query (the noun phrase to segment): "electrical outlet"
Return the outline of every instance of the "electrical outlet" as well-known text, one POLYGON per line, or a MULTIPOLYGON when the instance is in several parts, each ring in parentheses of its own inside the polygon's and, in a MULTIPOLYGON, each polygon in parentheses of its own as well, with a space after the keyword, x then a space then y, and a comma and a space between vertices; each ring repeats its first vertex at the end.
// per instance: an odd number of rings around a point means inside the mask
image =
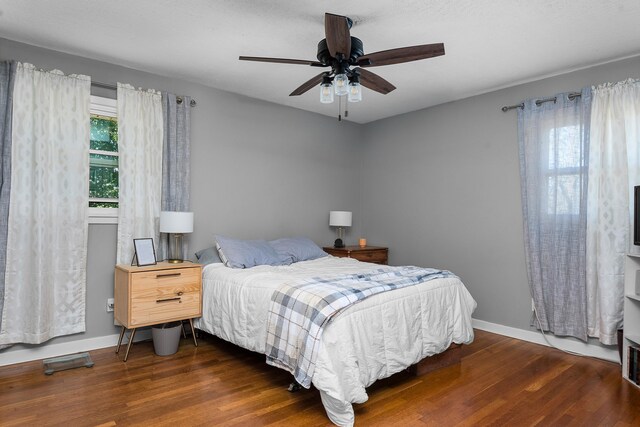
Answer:
POLYGON ((113 298, 109 298, 107 299, 106 310, 108 312, 113 312, 114 310, 114 300, 113 298))

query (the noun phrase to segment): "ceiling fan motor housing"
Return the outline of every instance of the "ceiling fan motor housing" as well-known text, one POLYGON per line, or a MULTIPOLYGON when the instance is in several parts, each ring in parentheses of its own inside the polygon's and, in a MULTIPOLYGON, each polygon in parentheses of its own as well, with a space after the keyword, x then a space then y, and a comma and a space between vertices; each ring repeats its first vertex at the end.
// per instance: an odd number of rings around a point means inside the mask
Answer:
MULTIPOLYGON (((351 36, 351 50, 348 58, 341 62, 345 62, 344 67, 346 67, 351 64, 355 64, 356 60, 361 56, 364 55, 363 44, 361 40, 355 37, 351 36)), ((322 39, 318 44, 317 51, 317 57, 318 61, 324 64, 329 65, 333 65, 333 58, 330 53, 327 44, 326 39, 322 39)))

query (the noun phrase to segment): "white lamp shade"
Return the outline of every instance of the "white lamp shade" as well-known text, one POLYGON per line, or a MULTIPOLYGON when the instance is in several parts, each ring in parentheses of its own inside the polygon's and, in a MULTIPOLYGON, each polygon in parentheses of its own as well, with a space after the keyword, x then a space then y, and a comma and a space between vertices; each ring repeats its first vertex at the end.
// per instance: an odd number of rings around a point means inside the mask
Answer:
POLYGON ((193 232, 193 222, 194 216, 193 212, 160 211, 160 232, 165 233, 189 233, 193 232))
POLYGON ((337 227, 350 227, 352 224, 352 212, 346 211, 330 211, 329 225, 337 227))

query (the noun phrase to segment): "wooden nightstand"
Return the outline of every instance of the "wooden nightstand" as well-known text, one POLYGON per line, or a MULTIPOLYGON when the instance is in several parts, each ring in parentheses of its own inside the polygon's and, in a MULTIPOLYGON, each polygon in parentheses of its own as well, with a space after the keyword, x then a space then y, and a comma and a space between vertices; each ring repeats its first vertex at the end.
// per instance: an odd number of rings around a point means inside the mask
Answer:
POLYGON ((368 246, 362 247, 355 245, 357 246, 347 246, 343 248, 323 247, 323 250, 331 255, 338 257, 347 257, 356 259, 360 261, 381 264, 387 264, 388 260, 388 248, 386 247, 368 246))
POLYGON ((126 328, 131 330, 131 335, 127 345, 124 361, 126 362, 134 337, 137 328, 163 323, 188 319, 191 327, 194 343, 197 347, 197 342, 192 319, 202 315, 202 290, 201 271, 203 267, 199 264, 187 263, 172 264, 165 262, 161 262, 156 265, 142 267, 125 265, 119 265, 115 267, 114 311, 115 318, 122 326, 116 351, 118 354, 126 328))

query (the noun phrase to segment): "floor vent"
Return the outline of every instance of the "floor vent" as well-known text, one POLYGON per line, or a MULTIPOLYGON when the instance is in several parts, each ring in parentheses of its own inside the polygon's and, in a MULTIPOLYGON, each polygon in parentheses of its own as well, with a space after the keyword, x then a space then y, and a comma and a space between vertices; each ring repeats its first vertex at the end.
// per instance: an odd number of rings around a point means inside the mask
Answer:
POLYGON ((45 359, 43 361, 44 373, 47 375, 51 375, 55 372, 70 369, 81 367, 91 368, 94 364, 88 352, 80 353, 45 359))

